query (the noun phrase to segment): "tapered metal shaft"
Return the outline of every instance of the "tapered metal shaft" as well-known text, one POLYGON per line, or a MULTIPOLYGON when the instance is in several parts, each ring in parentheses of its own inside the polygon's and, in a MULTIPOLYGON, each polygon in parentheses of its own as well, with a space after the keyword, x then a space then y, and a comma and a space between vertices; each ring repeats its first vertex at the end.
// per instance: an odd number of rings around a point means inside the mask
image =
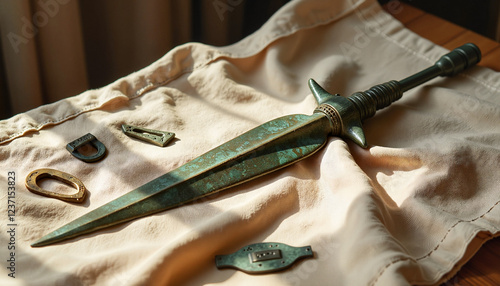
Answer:
POLYGON ((286 166, 311 155, 326 143, 329 132, 329 120, 321 114, 308 115, 289 115, 268 122, 198 157, 176 169, 98 208, 60 228, 36 241, 32 246, 43 246, 151 214, 173 208, 236 185, 286 166))
POLYGON ((473 66, 481 60, 481 51, 477 46, 471 43, 468 43, 455 49, 451 52, 443 56, 432 66, 420 72, 399 81, 399 84, 402 92, 404 92, 438 76, 452 76, 457 74, 471 66, 473 66))
POLYGON ((482 56, 479 50, 474 44, 468 44, 458 48, 444 56, 433 66, 421 72, 400 81, 392 81, 373 87, 366 91, 355 93, 348 97, 330 94, 311 79, 308 84, 319 105, 312 115, 295 114, 278 118, 263 124, 219 146, 172 171, 100 207, 48 234, 31 245, 35 247, 48 245, 151 214, 167 210, 234 186, 292 164, 313 154, 326 144, 329 135, 346 137, 363 147, 367 146, 362 128, 361 121, 374 115, 377 110, 385 107, 401 97, 403 92, 437 76, 451 76, 478 62, 482 56))

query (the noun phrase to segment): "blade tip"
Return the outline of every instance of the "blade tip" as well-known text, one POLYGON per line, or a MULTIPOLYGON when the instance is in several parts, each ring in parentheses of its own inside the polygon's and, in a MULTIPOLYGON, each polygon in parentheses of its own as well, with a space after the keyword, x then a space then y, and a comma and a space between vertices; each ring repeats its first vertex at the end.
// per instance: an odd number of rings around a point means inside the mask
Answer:
POLYGON ((41 238, 34 242, 29 246, 34 247, 40 247, 45 246, 58 242, 62 240, 61 237, 55 236, 50 234, 41 238))
POLYGON ((39 240, 37 241, 36 241, 30 245, 32 248, 41 247, 47 245, 43 242, 45 241, 41 241, 39 240))

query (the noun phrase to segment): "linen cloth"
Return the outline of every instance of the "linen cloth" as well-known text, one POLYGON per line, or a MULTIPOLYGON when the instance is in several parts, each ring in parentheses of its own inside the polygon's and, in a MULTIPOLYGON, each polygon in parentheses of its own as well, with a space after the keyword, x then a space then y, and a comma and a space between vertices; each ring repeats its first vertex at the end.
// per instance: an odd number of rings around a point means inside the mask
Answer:
POLYGON ((363 149, 351 142, 332 137, 324 148, 314 155, 284 169, 193 203, 50 246, 31 249, 30 244, 49 232, 155 178, 236 136, 271 119, 293 113, 311 114, 317 104, 307 87, 307 79, 314 78, 330 92, 346 95, 392 79, 399 80, 433 64, 446 50, 410 32, 384 12, 376 1, 337 0, 333 1, 306 0, 289 2, 255 33, 232 46, 216 47, 195 43, 179 46, 151 65, 104 87, 35 109, 0 122, 0 143, 2 201, 0 208, 3 218, 0 285, 376 285, 439 284, 457 272, 485 241, 497 235, 500 224, 499 164, 500 154, 500 75, 486 68, 475 67, 453 78, 439 78, 409 91, 398 101, 364 122, 369 148, 363 149), (301 261, 286 271, 262 275, 252 275, 231 269, 217 270, 214 261, 215 255, 231 253, 246 245, 260 242, 280 242, 295 246, 312 245, 314 258, 301 261), (29 172, 39 168, 53 168, 77 176, 90 192, 85 204, 78 205, 36 195, 26 190, 23 181, 29 172), (108 155, 101 161, 90 164, 79 161, 65 150, 65 144, 90 132, 108 147, 108 155), (177 140, 163 149, 128 137, 119 128, 123 124, 175 132, 177 140), (15 206, 15 279, 8 276, 9 243, 7 191, 9 172, 15 172, 16 181, 15 206))

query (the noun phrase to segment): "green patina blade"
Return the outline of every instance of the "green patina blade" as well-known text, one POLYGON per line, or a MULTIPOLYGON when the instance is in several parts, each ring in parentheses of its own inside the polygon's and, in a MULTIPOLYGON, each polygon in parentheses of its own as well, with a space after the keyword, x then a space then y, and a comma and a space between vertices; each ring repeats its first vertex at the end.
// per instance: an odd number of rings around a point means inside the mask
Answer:
POLYGON ((144 216, 170 209, 242 183, 286 166, 312 155, 326 143, 330 128, 330 124, 327 117, 320 113, 315 113, 311 115, 289 115, 265 123, 215 148, 170 172, 94 210, 48 234, 32 244, 33 247, 43 246, 61 241, 144 216))

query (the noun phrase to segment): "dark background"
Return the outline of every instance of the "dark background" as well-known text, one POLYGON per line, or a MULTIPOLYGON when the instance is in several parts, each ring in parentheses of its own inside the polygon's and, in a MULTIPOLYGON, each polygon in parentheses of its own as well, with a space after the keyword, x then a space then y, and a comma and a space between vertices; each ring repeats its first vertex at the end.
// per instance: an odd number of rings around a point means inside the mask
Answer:
MULTIPOLYGON (((207 7, 213 10, 212 1, 206 0, 191 0, 190 19, 168 19, 174 24, 174 28, 184 24, 182 28, 187 29, 186 37, 180 38, 174 37, 172 43, 161 45, 157 44, 155 52, 141 54, 141 61, 128 61, 120 62, 118 66, 110 64, 111 59, 105 55, 116 51, 113 46, 109 46, 108 33, 102 29, 106 26, 106 15, 98 8, 102 5, 102 0, 81 0, 79 4, 82 23, 85 56, 87 68, 88 88, 92 89, 105 86, 117 79, 149 65, 174 47, 189 42, 199 42, 210 45, 219 46, 229 45, 238 41, 259 29, 273 14, 291 0, 219 0, 228 3, 239 2, 234 7, 234 11, 228 13, 226 18, 214 21, 207 16, 207 7), (215 37, 213 32, 222 29, 220 25, 229 25, 228 37, 215 37)), ((500 0, 377 0, 383 5, 391 1, 403 2, 497 41, 500 41, 500 0)), ((0 111, 0 118, 7 118, 14 115, 9 104, 10 98, 1 98, 0 111)), ((0 57, 0 95, 7 95, 6 76, 2 57, 0 57)), ((124 11, 124 22, 120 24, 121 29, 134 31, 138 29, 131 16, 124 11)), ((128 37, 118 39, 116 44, 126 48, 122 53, 141 53, 130 46, 128 37)), ((120 11, 120 4, 114 8, 120 11)), ((121 6, 127 4, 120 0, 121 6)))
MULTIPOLYGON (((406 3, 434 15, 485 36, 494 40, 498 41, 499 32, 500 2, 499 0, 397 0, 406 3)), ((379 0, 377 1, 383 5, 391 1, 392 0, 379 0)))

